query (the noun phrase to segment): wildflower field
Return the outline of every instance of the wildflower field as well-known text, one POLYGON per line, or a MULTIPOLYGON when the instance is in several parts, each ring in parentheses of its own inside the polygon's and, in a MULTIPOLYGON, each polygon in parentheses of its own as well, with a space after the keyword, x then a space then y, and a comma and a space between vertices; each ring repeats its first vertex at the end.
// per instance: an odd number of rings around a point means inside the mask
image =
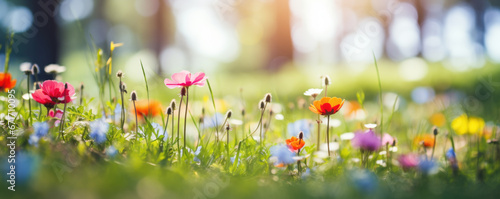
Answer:
MULTIPOLYGON (((223 198, 451 198, 500 198, 500 51, 497 37, 500 32, 500 9, 484 14, 484 28, 477 28, 470 7, 449 8, 452 17, 443 20, 452 36, 441 41, 418 26, 423 12, 419 6, 430 4, 435 1, 414 1, 396 1, 394 10, 384 10, 373 1, 373 12, 355 3, 343 5, 337 1, 231 1, 225 5, 222 19, 213 17, 212 8, 200 2, 195 6, 175 0, 161 1, 61 1, 59 17, 46 17, 63 25, 61 62, 41 66, 36 58, 44 57, 53 45, 26 43, 21 47, 37 52, 31 57, 18 53, 17 42, 27 31, 17 19, 27 12, 18 6, 19 12, 7 15, 7 1, 0 0, 0 34, 4 25, 12 22, 7 38, 0 46, 0 59, 4 64, 0 77, 0 198, 61 198, 84 199, 111 198, 191 198, 200 199, 223 198), (334 39, 349 38, 339 32, 354 31, 350 19, 363 28, 380 28, 380 36, 366 34, 368 43, 349 57, 344 44, 334 39), (362 14, 384 11, 370 27, 341 5, 356 7, 362 14), (96 21, 86 22, 82 8, 91 10, 100 8, 96 21), (154 22, 152 34, 146 34, 147 26, 138 20, 135 12, 154 22), (117 19, 128 21, 142 31, 136 35, 117 19), (478 43, 457 42, 479 37, 482 32, 485 40, 478 43), (418 40, 414 47, 412 38, 430 35, 432 42, 418 40), (342 18, 345 22, 319 23, 327 18, 342 18), (142 50, 142 43, 150 42, 153 50, 142 50), (445 52, 431 51, 443 46, 450 48, 445 52), (288 10, 288 16, 281 19, 283 10, 288 10), (461 35, 460 23, 467 26, 461 35), (121 5, 131 3, 136 9, 121 5), (342 9, 345 15, 336 16, 342 9)), ((35 12, 31 15, 34 28, 42 15, 35 12)), ((426 12, 437 12, 444 7, 424 7, 426 12)), ((431 23, 431 29, 441 31, 440 26, 431 23)), ((29 42, 46 41, 33 36, 29 42)))
MULTIPOLYGON (((96 82, 73 85, 64 79, 65 67, 56 65, 48 67, 58 80, 29 83, 30 78, 37 79, 39 66, 24 63, 19 67, 9 67, 4 71, 21 70, 27 78, 13 79, 9 73, 2 73, 2 134, 0 138, 3 170, 2 198, 243 198, 445 198, 496 197, 500 192, 500 150, 498 144, 498 109, 494 97, 480 82, 470 82, 474 89, 453 89, 439 90, 431 97, 421 97, 426 93, 417 93, 413 98, 385 90, 386 86, 395 90, 394 85, 384 85, 384 74, 374 59, 371 81, 376 87, 351 87, 347 91, 339 89, 348 85, 330 78, 327 70, 316 77, 318 84, 305 85, 294 93, 280 92, 280 89, 295 90, 278 78, 267 82, 270 87, 252 88, 253 82, 213 80, 211 74, 180 71, 158 82, 159 77, 146 78, 145 74, 125 74, 118 68, 112 68, 111 59, 97 55, 96 69, 90 70, 96 82), (137 90, 129 90, 126 85, 129 75, 144 75, 144 82, 135 82, 137 90), (469 102, 477 94, 490 94, 493 99, 469 102), (86 93, 89 85, 97 85, 98 95, 86 93), (363 89, 371 91, 367 95, 363 89)), ((111 43, 111 52, 122 44, 111 43)))

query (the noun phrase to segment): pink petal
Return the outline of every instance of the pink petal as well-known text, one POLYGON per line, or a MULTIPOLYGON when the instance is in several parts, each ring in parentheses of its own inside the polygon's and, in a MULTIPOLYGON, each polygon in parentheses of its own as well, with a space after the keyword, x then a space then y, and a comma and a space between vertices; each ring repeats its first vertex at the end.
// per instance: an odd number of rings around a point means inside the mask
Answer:
POLYGON ((42 83, 41 87, 44 93, 51 97, 57 98, 62 96, 64 88, 64 84, 53 80, 47 80, 42 83))
POLYGON ((196 82, 194 83, 201 81, 205 79, 205 73, 201 72, 197 73, 191 78, 193 79, 192 82, 196 82))
POLYGON ((164 84, 169 88, 171 89, 173 88, 180 87, 182 86, 178 83, 167 78, 167 79, 164 80, 164 84))
POLYGON ((205 81, 199 81, 201 82, 197 82, 192 85, 195 85, 200 86, 201 87, 205 85, 205 81))
POLYGON ((190 74, 186 75, 185 80, 185 82, 184 82, 186 86, 191 86, 192 84, 191 78, 191 74, 189 73, 190 74))
POLYGON ((66 89, 67 94, 66 92, 65 95, 72 96, 75 94, 75 90, 73 86, 69 83, 66 82, 68 86, 67 91, 66 89))
POLYGON ((178 83, 179 83, 185 82, 186 76, 187 78, 188 74, 190 74, 188 71, 182 71, 178 73, 174 73, 171 77, 172 80, 178 83))
POLYGON ((51 117, 55 117, 55 114, 53 110, 50 110, 49 113, 50 118, 51 117))
POLYGON ((37 89, 32 95, 33 99, 37 102, 41 104, 49 104, 51 105, 56 104, 51 100, 50 96, 46 95, 42 90, 43 89, 37 89))

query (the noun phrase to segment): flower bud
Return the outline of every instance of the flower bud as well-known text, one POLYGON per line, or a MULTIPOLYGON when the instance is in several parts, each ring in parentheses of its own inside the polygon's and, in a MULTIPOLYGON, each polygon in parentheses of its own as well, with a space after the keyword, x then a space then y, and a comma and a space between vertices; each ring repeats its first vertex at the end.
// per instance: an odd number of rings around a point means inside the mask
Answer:
POLYGON ((324 78, 324 86, 327 86, 331 84, 330 77, 327 75, 325 75, 324 78))
POLYGON ((172 110, 176 110, 176 100, 174 99, 173 98, 170 104, 170 106, 172 110))
POLYGON ((68 83, 66 82, 64 86, 64 89, 67 90, 68 88, 68 83))
POLYGON ((171 115, 172 113, 172 108, 169 106, 166 111, 167 115, 171 115))
POLYGON ((117 77, 119 78, 123 77, 123 73, 120 69, 116 74, 117 77))
POLYGON ((121 90, 126 93, 127 93, 126 86, 127 85, 123 82, 122 81, 121 90))
POLYGON ((230 124, 227 124, 226 127, 226 131, 229 131, 230 129, 230 124))
POLYGON ((434 126, 433 133, 435 136, 438 134, 438 129, 435 127, 434 126))
POLYGON ((260 110, 264 110, 265 108, 265 103, 262 99, 259 103, 259 108, 260 110))
POLYGON ((227 119, 231 118, 232 114, 232 111, 230 110, 226 113, 226 117, 227 119))
POLYGON ((267 103, 271 103, 272 99, 272 95, 269 93, 268 92, 265 96, 265 102, 267 103))
POLYGON ((36 64, 34 64, 31 69, 31 73, 34 75, 39 73, 39 66, 36 64))
POLYGON ((244 116, 245 116, 246 111, 245 111, 244 107, 241 111, 241 115, 244 116))
POLYGON ((299 140, 300 138, 302 141, 303 137, 303 131, 300 131, 299 134, 298 138, 299 136, 299 140))
POLYGON ((136 101, 137 99, 137 95, 136 91, 132 91, 131 94, 131 99, 132 101, 136 101))
POLYGON ((187 92, 186 87, 182 87, 180 94, 181 96, 185 96, 186 94, 186 90, 187 92))

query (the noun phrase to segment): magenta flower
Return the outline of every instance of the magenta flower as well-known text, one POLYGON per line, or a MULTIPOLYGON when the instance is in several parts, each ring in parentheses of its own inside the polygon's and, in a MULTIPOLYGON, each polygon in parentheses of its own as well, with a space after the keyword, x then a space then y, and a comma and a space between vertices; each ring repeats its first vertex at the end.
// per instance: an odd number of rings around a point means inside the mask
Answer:
POLYGON ((55 104, 68 103, 75 99, 75 90, 71 84, 67 83, 68 87, 69 88, 65 89, 65 83, 59 82, 52 80, 47 80, 40 85, 40 89, 36 90, 32 95, 33 99, 39 103, 44 105, 50 110, 55 104))
POLYGON ((419 157, 415 154, 405 154, 407 155, 403 155, 399 156, 398 161, 401 167, 406 170, 407 169, 414 168, 418 166, 420 161, 419 157))
POLYGON ((396 139, 387 133, 384 133, 382 139, 382 144, 383 146, 387 145, 392 146, 396 140, 396 139))
POLYGON ((164 84, 170 89, 178 87, 189 87, 193 85, 202 86, 206 85, 205 84, 206 78, 205 73, 201 72, 194 74, 189 73, 191 72, 186 71, 182 71, 178 73, 174 73, 171 77, 171 80, 167 78, 164 80, 164 84))
POLYGON ((355 148, 359 148, 363 150, 371 151, 375 151, 379 149, 381 146, 381 140, 379 136, 375 135, 375 133, 371 130, 373 129, 370 129, 364 132, 356 132, 354 137, 351 141, 352 146, 355 148))
POLYGON ((58 125, 59 127, 60 121, 63 115, 63 111, 59 109, 57 109, 55 113, 54 110, 50 110, 49 112, 49 116, 53 118, 57 118, 55 122, 54 121, 54 125, 57 127, 58 125))

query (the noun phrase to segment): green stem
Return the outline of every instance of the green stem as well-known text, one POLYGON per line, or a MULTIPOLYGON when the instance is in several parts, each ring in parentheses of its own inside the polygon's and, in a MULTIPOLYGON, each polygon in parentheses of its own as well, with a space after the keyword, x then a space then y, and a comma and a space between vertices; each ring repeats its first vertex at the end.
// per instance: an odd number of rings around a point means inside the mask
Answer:
POLYGON ((138 131, 138 120, 136 107, 135 102, 135 100, 133 100, 134 111, 135 115, 135 119, 136 123, 135 126, 136 132, 135 132, 137 135, 138 131))
POLYGON ((318 126, 317 131, 317 151, 321 150, 320 149, 320 127, 321 123, 320 116, 318 113, 318 118, 317 122, 318 126))
POLYGON ((175 131, 174 130, 175 125, 173 124, 175 124, 174 121, 175 121, 174 119, 175 113, 174 115, 174 110, 172 107, 172 120, 171 124, 172 128, 171 135, 171 140, 170 138, 171 142, 171 146, 173 144, 174 136, 173 136, 175 131))
POLYGON ((28 101, 29 113, 28 118, 29 122, 29 126, 32 126, 31 111, 31 101, 30 86, 30 77, 28 73, 27 78, 27 85, 28 101))
POLYGON ((380 113, 381 112, 380 129, 381 137, 383 134, 383 104, 382 93, 382 89, 380 77, 378 65, 375 56, 373 52, 372 52, 375 65, 377 74, 378 81, 379 93, 380 113))
POLYGON ((433 156, 435 151, 436 141, 436 135, 434 135, 434 138, 432 151, 431 156, 431 160, 433 160, 433 156))
POLYGON ((330 119, 330 115, 328 115, 327 118, 327 143, 328 155, 330 159, 330 152, 331 154, 330 149, 329 143, 330 145, 329 138, 329 127, 330 119))
MULTIPOLYGON (((60 135, 63 140, 64 140, 63 130, 64 128, 65 115, 67 104, 68 103, 64 103, 63 114, 61 118, 60 125, 59 123, 60 127, 60 135)), ((57 109, 54 109, 55 114, 57 114, 56 111, 57 113, 57 109)))
POLYGON ((187 115, 188 110, 189 96, 188 87, 186 87, 186 100, 185 113, 184 128, 184 139, 183 137, 184 145, 184 151, 186 147, 186 131, 187 115))

